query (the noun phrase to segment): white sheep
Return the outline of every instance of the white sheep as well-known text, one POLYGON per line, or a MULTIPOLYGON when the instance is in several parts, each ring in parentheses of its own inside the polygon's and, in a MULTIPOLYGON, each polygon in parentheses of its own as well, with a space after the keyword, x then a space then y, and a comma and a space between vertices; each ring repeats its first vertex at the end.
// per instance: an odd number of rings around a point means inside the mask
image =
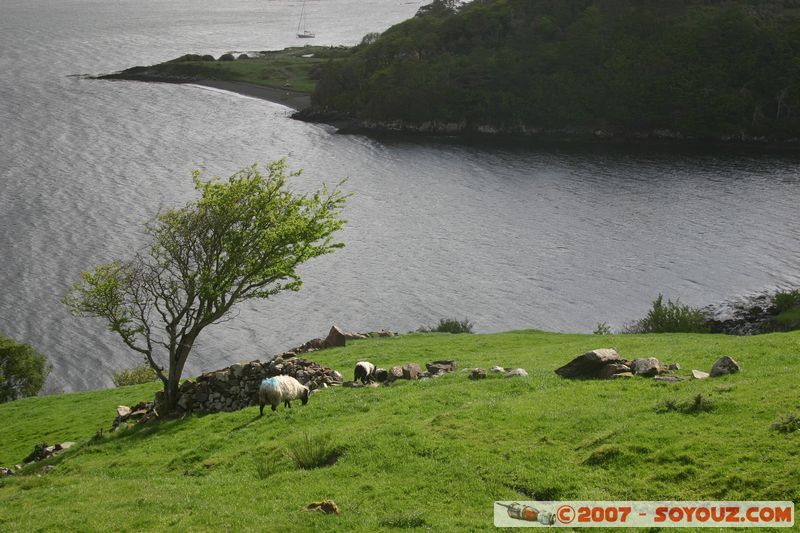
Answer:
POLYGON ((277 406, 283 401, 286 408, 291 408, 290 401, 300 399, 303 405, 307 404, 310 392, 308 388, 291 376, 280 375, 263 380, 259 388, 259 393, 260 415, 263 416, 263 409, 266 404, 270 404, 273 412, 277 410, 277 406))
POLYGON ((361 361, 356 364, 354 371, 354 381, 360 381, 365 384, 372 381, 375 376, 375 365, 369 362, 365 361, 361 361))

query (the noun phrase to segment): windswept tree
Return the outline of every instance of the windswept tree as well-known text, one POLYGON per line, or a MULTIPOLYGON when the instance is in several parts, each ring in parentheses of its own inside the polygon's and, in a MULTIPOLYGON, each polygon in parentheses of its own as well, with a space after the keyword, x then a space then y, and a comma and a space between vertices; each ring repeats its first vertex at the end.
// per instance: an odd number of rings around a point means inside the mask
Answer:
POLYGON ((256 165, 244 168, 226 180, 214 179, 205 182, 197 170, 192 177, 201 198, 182 207, 163 211, 145 227, 151 241, 147 249, 128 259, 110 262, 82 274, 82 279, 63 299, 75 316, 101 317, 129 348, 141 354, 163 383, 168 410, 173 410, 179 398, 178 386, 185 364, 198 337, 205 328, 226 318, 239 302, 267 298, 285 290, 299 291, 302 282, 296 268, 303 262, 344 246, 332 236, 346 222, 339 217, 346 199, 338 187, 328 191, 326 187, 312 194, 296 194, 286 186, 287 174, 285 159, 268 164, 263 175, 256 165))

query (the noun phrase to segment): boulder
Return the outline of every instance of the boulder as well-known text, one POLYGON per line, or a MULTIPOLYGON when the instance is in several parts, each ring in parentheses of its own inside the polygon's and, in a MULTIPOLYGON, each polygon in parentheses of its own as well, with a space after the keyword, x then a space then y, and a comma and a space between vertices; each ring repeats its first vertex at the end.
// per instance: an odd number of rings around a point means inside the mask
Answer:
POLYGON ((692 373, 693 378, 698 379, 705 379, 709 377, 709 373, 702 371, 694 369, 691 371, 692 373))
POLYGON ((681 369, 681 365, 678 363, 672 363, 668 365, 667 369, 670 371, 677 371, 681 369))
POLYGON ((486 370, 481 368, 476 368, 472 369, 469 377, 474 380, 487 378, 486 377, 486 370))
POLYGON ((603 366, 599 371, 597 377, 600 379, 612 379, 616 374, 627 373, 631 373, 631 368, 625 364, 619 363, 611 363, 603 366))
POLYGON ((402 373, 403 379, 411 380, 415 380, 419 378, 421 374, 421 369, 419 365, 415 363, 410 363, 402 366, 402 373))
POLYGON ((632 362, 632 370, 635 375, 650 377, 660 374, 662 366, 660 362, 657 358, 652 357, 648 358, 637 359, 632 362))
POLYGON ((340 329, 335 325, 331 327, 328 335, 323 342, 326 347, 342 347, 346 345, 346 334, 340 329))
POLYGON ((528 377, 528 372, 521 368, 515 368, 506 373, 505 376, 506 378, 521 377, 528 377))
POLYGON ((432 375, 451 372, 455 371, 457 367, 456 361, 452 360, 439 360, 426 364, 426 368, 430 373, 432 375))
POLYGON ((556 374, 564 378, 579 379, 595 378, 603 366, 612 363, 620 362, 621 360, 617 352, 613 349, 596 349, 574 358, 574 359, 567 364, 555 370, 556 374))
POLYGON ((131 411, 129 407, 123 405, 119 405, 116 409, 117 412, 119 417, 124 418, 128 417, 130 415, 131 411))
POLYGON ((711 369, 710 374, 711 377, 718 377, 718 376, 736 373, 740 371, 740 367, 735 360, 728 356, 721 356, 714 364, 711 369))

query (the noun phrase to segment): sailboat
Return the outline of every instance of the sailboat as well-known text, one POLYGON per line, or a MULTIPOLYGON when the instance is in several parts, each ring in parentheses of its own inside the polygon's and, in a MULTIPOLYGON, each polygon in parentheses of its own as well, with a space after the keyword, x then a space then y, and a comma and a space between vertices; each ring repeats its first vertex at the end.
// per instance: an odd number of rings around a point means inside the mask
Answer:
POLYGON ((300 18, 299 23, 298 21, 297 36, 299 38, 314 38, 315 34, 311 31, 306 28, 306 13, 305 15, 306 0, 304 0, 302 6, 300 18), (302 32, 300 31, 302 26, 302 32))

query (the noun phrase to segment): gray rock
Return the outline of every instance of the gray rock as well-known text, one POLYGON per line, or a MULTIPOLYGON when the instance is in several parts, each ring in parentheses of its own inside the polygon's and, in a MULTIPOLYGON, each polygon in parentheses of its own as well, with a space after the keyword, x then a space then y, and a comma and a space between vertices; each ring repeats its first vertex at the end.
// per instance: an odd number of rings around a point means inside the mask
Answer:
POLYGON ((487 378, 486 377, 486 370, 481 368, 476 368, 472 369, 469 377, 474 380, 487 378))
POLYGON ((631 368, 623 363, 611 363, 603 366, 599 371, 597 377, 600 379, 612 379, 616 374, 627 373, 631 373, 631 368))
POLYGON ((714 364, 711 369, 710 376, 713 377, 718 377, 718 376, 736 373, 740 371, 740 367, 735 360, 728 356, 721 356, 714 364))
POLYGON ((671 371, 677 371, 681 369, 681 365, 678 363, 671 363, 670 365, 669 363, 668 370, 671 371))
POLYGON ((709 378, 710 374, 706 372, 694 369, 691 371, 692 373, 693 378, 698 379, 704 379, 709 378))
POLYGON ((347 337, 345 333, 335 325, 331 327, 331 328, 327 337, 325 338, 324 343, 325 347, 342 347, 346 345, 346 341, 347 337))
POLYGON ((515 368, 517 369, 513 369, 507 373, 505 375, 506 378, 521 377, 528 377, 528 374, 524 369, 520 368, 515 368))
POLYGON ((490 368, 490 372, 495 373, 504 373, 511 370, 503 367, 497 366, 490 368))
POLYGON ((637 359, 632 362, 632 370, 635 375, 645 376, 650 377, 659 374, 661 370, 661 363, 657 358, 652 357, 648 358, 637 359))
POLYGON ((618 379, 633 378, 634 376, 632 372, 621 372, 623 373, 618 373, 611 376, 611 379, 618 379))
POLYGON ((426 364, 426 367, 432 375, 442 373, 452 372, 456 370, 457 366, 456 361, 452 360, 438 360, 426 364))
POLYGON ((421 369, 419 365, 415 363, 410 363, 402 367, 403 378, 409 380, 415 380, 419 378, 421 374, 421 369))
POLYGON ((555 370, 556 374, 564 378, 579 379, 596 378, 601 368, 607 364, 621 362, 619 355, 614 349, 596 349, 576 357, 567 364, 555 370))
POLYGON ((660 382, 666 382, 670 383, 683 381, 681 380, 683 379, 677 376, 656 376, 653 380, 660 382))
POLYGON ((403 378, 403 367, 396 366, 391 368, 388 372, 387 382, 391 382, 403 378))

